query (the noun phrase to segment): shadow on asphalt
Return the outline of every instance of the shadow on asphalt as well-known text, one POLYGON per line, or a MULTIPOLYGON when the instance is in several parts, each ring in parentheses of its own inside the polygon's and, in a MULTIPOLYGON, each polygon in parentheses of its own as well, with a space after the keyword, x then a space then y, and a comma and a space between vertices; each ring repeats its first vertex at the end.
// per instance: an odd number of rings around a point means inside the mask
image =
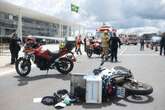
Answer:
POLYGON ((124 100, 131 103, 139 104, 143 104, 150 103, 154 101, 154 98, 151 96, 147 96, 140 95, 136 96, 129 96, 126 98, 124 100))
MULTIPOLYGON (((110 60, 110 58, 106 61, 104 62, 108 63, 123 63, 120 61, 116 61, 118 62, 113 61, 113 62, 110 60)), ((100 59, 102 58, 98 56, 98 58, 96 55, 95 57, 87 58, 89 59, 93 60, 91 59, 96 59, 99 58, 97 59, 101 58, 100 59)))
POLYGON ((111 101, 106 102, 101 103, 103 104, 84 104, 86 103, 82 104, 83 108, 88 109, 101 109, 103 107, 109 106, 113 104, 115 104, 117 106, 123 107, 127 107, 127 105, 123 103, 123 101, 121 102, 119 101, 124 100, 126 102, 128 102, 136 104, 145 104, 150 103, 154 101, 154 98, 151 96, 135 96, 137 97, 133 96, 128 96, 127 98, 123 99, 117 98, 113 98, 109 100, 111 101))
POLYGON ((114 99, 110 99, 110 101, 104 102, 100 104, 84 104, 86 103, 82 104, 83 108, 88 109, 100 109, 107 106, 112 106, 110 105, 114 104, 121 107, 126 107, 127 105, 123 103, 119 102, 119 101, 123 100, 119 98, 112 98, 114 99))
POLYGON ((89 58, 87 55, 88 60, 89 59, 99 59, 100 58, 101 60, 101 56, 93 56, 89 58))
POLYGON ((53 78, 65 80, 70 80, 71 76, 70 74, 66 75, 58 74, 45 74, 47 75, 43 75, 31 76, 23 77, 19 76, 15 76, 13 77, 17 79, 18 82, 19 80, 19 82, 18 86, 22 86, 27 85, 29 81, 34 81, 48 78, 53 78))

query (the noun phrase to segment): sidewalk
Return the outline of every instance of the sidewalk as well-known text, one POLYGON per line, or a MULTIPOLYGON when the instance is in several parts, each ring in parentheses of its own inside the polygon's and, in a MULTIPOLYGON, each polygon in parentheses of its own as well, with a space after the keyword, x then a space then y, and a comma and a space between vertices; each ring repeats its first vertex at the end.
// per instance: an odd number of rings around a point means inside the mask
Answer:
MULTIPOLYGON (((14 64, 12 65, 10 64, 11 60, 11 55, 9 51, 10 50, 4 50, 9 52, 6 53, 1 55, 0 58, 0 76, 1 76, 11 73, 15 71, 15 65, 14 64)), ((19 53, 19 57, 20 56, 23 54, 22 49, 21 49, 19 53)))
POLYGON ((1 58, 0 63, 0 76, 6 75, 11 73, 15 71, 15 65, 11 65, 10 62, 11 57, 8 55, 4 56, 0 56, 0 60, 1 58))
POLYGON ((0 56, 0 60, 1 58, 0 63, 0 68, 4 68, 5 67, 10 66, 11 56, 7 55, 3 56, 0 56))

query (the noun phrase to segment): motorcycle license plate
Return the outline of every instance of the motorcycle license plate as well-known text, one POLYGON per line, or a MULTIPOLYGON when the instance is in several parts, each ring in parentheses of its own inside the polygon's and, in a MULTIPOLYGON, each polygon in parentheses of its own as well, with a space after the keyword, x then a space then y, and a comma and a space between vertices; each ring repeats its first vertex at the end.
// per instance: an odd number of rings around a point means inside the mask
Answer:
POLYGON ((117 89, 116 93, 117 97, 121 98, 125 98, 125 88, 121 87, 117 87, 117 89))

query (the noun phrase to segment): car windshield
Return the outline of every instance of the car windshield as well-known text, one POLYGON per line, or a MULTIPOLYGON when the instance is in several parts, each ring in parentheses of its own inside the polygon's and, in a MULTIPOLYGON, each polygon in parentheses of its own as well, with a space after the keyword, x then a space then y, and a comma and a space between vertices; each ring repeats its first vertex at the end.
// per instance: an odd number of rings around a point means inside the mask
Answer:
MULTIPOLYGON (((101 37, 102 35, 103 37, 104 32, 96 32, 96 38, 100 39, 101 37)), ((108 34, 111 38, 112 36, 112 32, 109 32, 108 34)))

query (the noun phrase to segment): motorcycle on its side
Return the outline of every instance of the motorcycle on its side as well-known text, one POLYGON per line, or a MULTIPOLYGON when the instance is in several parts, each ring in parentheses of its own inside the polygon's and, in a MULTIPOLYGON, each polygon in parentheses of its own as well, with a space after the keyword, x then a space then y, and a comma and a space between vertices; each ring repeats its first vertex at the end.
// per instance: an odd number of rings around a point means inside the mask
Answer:
POLYGON ((24 77, 28 75, 30 73, 31 69, 31 65, 32 65, 31 61, 41 70, 46 70, 48 71, 50 69, 56 69, 61 73, 66 75, 67 74, 72 71, 73 67, 74 67, 74 63, 76 60, 74 54, 66 47, 61 50, 57 53, 53 53, 47 49, 45 51, 42 46, 38 46, 37 48, 24 48, 23 53, 24 51, 24 56, 19 58, 18 59, 15 64, 16 71, 20 76, 24 77))
MULTIPOLYGON (((150 94, 154 91, 153 90, 152 86, 149 85, 145 83, 135 80, 133 75, 131 71, 128 69, 124 67, 120 66, 116 66, 111 69, 104 68, 100 66, 99 67, 99 68, 93 70, 93 72, 95 75, 99 75, 102 79, 103 93, 105 97, 109 96, 113 97, 118 95, 124 97, 130 96, 130 95, 134 96, 139 95, 143 95, 145 96, 150 94), (118 89, 119 87, 120 89, 120 90, 118 89)), ((103 62, 100 64, 102 65, 105 63, 103 62)))

